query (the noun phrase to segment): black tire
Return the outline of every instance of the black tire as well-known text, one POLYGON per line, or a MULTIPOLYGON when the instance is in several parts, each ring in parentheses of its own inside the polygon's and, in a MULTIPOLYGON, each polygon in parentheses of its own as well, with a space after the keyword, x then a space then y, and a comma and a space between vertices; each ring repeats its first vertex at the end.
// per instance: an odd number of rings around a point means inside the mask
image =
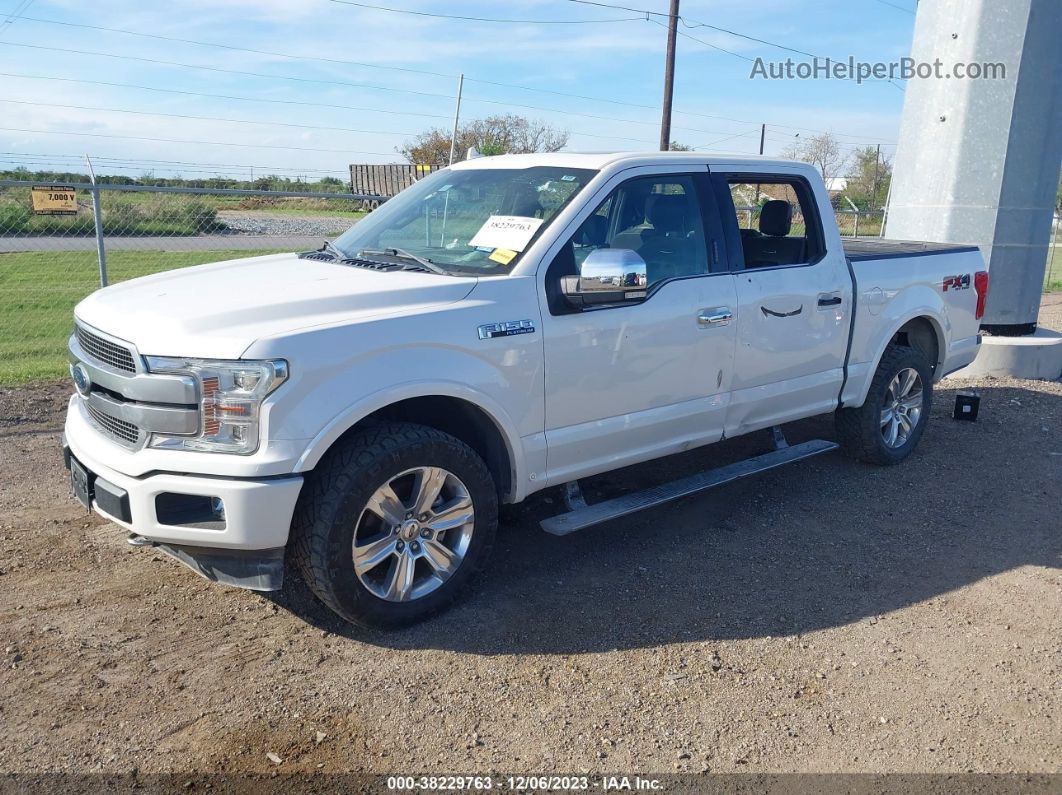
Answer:
POLYGON ((931 412, 933 392, 932 377, 933 369, 925 354, 919 349, 889 344, 879 364, 862 407, 839 409, 835 414, 835 425, 842 448, 852 458, 869 463, 886 466, 898 464, 908 457, 917 445, 923 433, 931 412), (881 414, 891 382, 898 373, 907 368, 916 370, 921 380, 922 390, 922 410, 906 441, 900 446, 890 447, 885 441, 882 431, 881 414))
POLYGON ((418 622, 450 606, 491 552, 497 526, 498 501, 495 484, 483 460, 465 443, 436 429, 411 423, 390 423, 371 426, 337 443, 308 477, 299 498, 292 524, 292 558, 308 586, 323 603, 346 620, 367 628, 394 628, 418 622), (413 467, 440 466, 460 479, 472 500, 475 514, 472 533, 463 558, 454 572, 431 592, 407 602, 388 601, 372 593, 354 572, 353 545, 356 526, 373 493, 391 478, 413 467))

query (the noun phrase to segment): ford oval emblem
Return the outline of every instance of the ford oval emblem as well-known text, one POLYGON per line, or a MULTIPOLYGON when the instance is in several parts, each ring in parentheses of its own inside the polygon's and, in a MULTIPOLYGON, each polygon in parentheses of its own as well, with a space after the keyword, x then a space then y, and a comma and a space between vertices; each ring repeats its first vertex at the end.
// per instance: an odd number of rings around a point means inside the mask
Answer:
POLYGON ((87 398, 91 390, 92 384, 91 378, 86 367, 82 363, 78 362, 71 365, 70 369, 73 382, 78 393, 83 397, 87 398))

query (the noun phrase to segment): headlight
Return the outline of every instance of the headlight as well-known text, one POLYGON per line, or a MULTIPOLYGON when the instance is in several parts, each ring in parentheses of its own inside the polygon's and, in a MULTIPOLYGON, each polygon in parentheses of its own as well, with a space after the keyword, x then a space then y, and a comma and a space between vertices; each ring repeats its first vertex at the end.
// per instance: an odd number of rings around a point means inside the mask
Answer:
POLYGON ((259 423, 260 409, 264 398, 288 378, 288 366, 284 360, 248 361, 229 361, 147 356, 145 360, 151 372, 191 375, 198 381, 200 400, 200 427, 198 436, 152 435, 149 446, 157 448, 248 454, 255 452, 259 444, 259 423))

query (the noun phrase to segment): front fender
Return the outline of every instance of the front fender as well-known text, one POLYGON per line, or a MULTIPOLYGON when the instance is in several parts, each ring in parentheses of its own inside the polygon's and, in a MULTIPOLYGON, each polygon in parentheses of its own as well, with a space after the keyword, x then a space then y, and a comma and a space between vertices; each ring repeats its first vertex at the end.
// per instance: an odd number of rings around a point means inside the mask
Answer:
POLYGON ((373 413, 388 406, 407 399, 439 396, 464 400, 482 410, 492 421, 504 440, 516 483, 523 483, 526 477, 522 442, 515 423, 499 403, 485 393, 462 383, 451 381, 418 380, 392 386, 365 396, 335 415, 309 443, 296 464, 295 471, 302 472, 313 469, 330 447, 353 426, 373 413))

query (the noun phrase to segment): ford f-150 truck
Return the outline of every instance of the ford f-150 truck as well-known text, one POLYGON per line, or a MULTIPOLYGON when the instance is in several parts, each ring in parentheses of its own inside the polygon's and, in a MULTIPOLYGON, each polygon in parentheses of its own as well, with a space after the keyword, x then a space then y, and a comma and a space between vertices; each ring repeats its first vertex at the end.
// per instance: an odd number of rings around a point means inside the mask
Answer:
POLYGON ((74 386, 65 426, 64 453, 77 499, 127 530, 130 542, 161 548, 211 580, 261 590, 280 589, 286 565, 294 565, 324 604, 353 623, 384 628, 413 622, 448 605, 489 555, 502 503, 518 503, 539 490, 558 486, 567 511, 541 522, 546 531, 562 534, 839 446, 823 439, 788 446, 779 425, 833 411, 839 445, 857 459, 881 465, 898 464, 914 450, 928 422, 934 382, 974 360, 989 281, 976 247, 840 238, 822 179, 810 165, 769 159, 684 153, 604 154, 557 153, 479 158, 443 169, 417 182, 318 251, 255 257, 161 273, 104 288, 78 304, 69 345, 74 386), (578 479, 767 428, 775 443, 759 456, 634 494, 587 505, 578 479))

